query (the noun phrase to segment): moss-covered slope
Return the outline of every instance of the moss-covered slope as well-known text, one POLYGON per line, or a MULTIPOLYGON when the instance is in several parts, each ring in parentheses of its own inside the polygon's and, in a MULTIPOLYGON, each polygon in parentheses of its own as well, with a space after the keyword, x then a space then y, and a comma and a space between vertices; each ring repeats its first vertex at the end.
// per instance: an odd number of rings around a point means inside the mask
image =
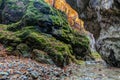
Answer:
POLYGON ((4 44, 4 45, 11 54, 20 55, 27 57, 30 57, 37 60, 38 61, 53 64, 55 64, 59 66, 64 66, 72 62, 74 62, 78 63, 80 59, 84 60, 88 58, 92 58, 89 47, 89 41, 86 35, 85 34, 81 34, 76 31, 72 30, 67 20, 66 15, 62 12, 53 8, 48 5, 42 0, 7 0, 3 2, 0 5, 3 5, 1 9, 0 7, 2 13, 0 13, 1 18, 0 32, 0 42, 4 44))

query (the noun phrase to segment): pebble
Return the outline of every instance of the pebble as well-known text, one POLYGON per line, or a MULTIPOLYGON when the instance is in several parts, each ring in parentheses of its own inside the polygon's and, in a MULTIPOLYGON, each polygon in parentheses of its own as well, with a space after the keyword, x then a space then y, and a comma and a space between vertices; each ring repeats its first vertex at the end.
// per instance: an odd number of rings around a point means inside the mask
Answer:
POLYGON ((10 68, 14 65, 10 63, 9 65, 8 63, 8 67, 10 67, 10 68))
POLYGON ((28 69, 26 70, 30 72, 34 70, 32 68, 28 68, 28 69))
POLYGON ((31 71, 30 73, 33 78, 36 79, 38 78, 39 74, 37 71, 31 71))
POLYGON ((8 76, 10 74, 7 72, 0 72, 0 76, 8 76))
POLYGON ((9 69, 6 71, 10 74, 13 74, 14 70, 13 72, 13 69, 9 69))
POLYGON ((29 59, 24 58, 20 59, 19 59, 15 57, 10 57, 7 59, 3 59, 5 58, 0 57, 0 61, 3 63, 0 63, 0 80, 8 80, 6 79, 11 80, 120 80, 120 78, 118 77, 120 74, 120 69, 109 69, 105 67, 107 66, 103 66, 103 62, 98 64, 99 63, 93 62, 86 62, 86 64, 84 65, 80 65, 72 64, 67 67, 66 70, 60 68, 55 66, 56 65, 50 65, 38 63, 36 61, 29 59), (113 76, 115 77, 110 77, 108 76, 113 76))
POLYGON ((22 76, 23 73, 19 71, 17 71, 13 74, 21 74, 22 76))
POLYGON ((24 75, 21 75, 20 78, 20 80, 28 80, 28 77, 24 75))

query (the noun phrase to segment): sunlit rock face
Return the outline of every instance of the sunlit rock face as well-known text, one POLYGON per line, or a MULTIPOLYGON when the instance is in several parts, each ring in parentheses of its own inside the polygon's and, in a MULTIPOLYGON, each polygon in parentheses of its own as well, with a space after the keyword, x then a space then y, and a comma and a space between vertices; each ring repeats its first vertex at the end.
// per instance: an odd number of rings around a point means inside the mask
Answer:
POLYGON ((48 4, 49 2, 49 4, 57 9, 58 9, 66 13, 68 20, 68 21, 73 28, 79 30, 83 30, 84 32, 84 22, 83 21, 79 19, 78 13, 73 9, 72 8, 67 2, 66 4, 66 0, 45 0, 48 4))
POLYGON ((79 13, 79 17, 82 19, 83 19, 85 26, 86 29, 92 33, 93 33, 96 40, 96 47, 98 52, 99 50, 99 52, 104 60, 110 65, 112 65, 110 66, 120 67, 120 5, 119 7, 120 3, 120 0, 84 0, 86 1, 80 0, 76 0, 78 1, 72 0, 67 0, 67 4, 68 3, 79 13), (79 6, 77 5, 80 4, 83 3, 83 5, 79 6))

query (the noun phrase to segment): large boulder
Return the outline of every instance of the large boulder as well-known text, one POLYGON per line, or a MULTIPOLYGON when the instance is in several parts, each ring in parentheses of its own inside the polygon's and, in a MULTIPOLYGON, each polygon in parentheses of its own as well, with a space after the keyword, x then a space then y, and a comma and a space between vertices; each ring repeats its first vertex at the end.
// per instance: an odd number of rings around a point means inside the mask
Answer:
POLYGON ((79 59, 86 60, 87 58, 92 59, 92 58, 89 46, 89 41, 86 34, 84 33, 80 34, 79 31, 73 30, 68 23, 67 18, 67 17, 64 12, 63 12, 52 7, 46 3, 45 4, 44 0, 14 0, 16 1, 9 0, 1 0, 1 3, 2 7, 0 7, 0 14, 1 19, 0 24, 1 22, 0 29, 0 41, 6 48, 10 53, 16 55, 21 56, 30 57, 40 62, 50 63, 51 64, 55 64, 62 67, 72 62, 79 63, 79 59))
MULTIPOLYGON (((101 55, 102 57, 109 65, 117 67, 120 67, 120 43, 119 45, 120 41, 120 8, 119 4, 120 6, 120 1, 118 0, 88 0, 86 1, 88 2, 83 4, 88 4, 83 6, 84 8, 84 9, 82 7, 77 7, 73 6, 73 8, 75 8, 79 13, 79 17, 83 19, 85 22, 85 28, 92 33, 93 33, 96 40, 96 46, 97 50, 101 55), (82 9, 83 9, 83 11, 81 11, 82 9)), ((77 0, 76 3, 69 3, 72 2, 67 0, 68 2, 68 3, 72 4, 77 5, 77 1, 79 1, 83 3, 82 1, 83 0, 77 0)), ((75 0, 71 0, 73 1, 75 0)))

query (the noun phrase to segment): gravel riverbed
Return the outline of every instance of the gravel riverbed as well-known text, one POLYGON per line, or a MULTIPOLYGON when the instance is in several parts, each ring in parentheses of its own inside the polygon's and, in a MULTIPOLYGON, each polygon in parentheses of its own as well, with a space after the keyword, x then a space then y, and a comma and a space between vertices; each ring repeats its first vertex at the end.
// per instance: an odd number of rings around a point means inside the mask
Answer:
POLYGON ((71 64, 68 66, 62 69, 54 65, 42 64, 30 59, 26 58, 18 58, 14 56, 9 56, 7 57, 0 57, 0 80, 120 80, 120 69, 118 68, 107 67, 104 62, 105 61, 87 61, 83 64, 81 65, 71 64))

